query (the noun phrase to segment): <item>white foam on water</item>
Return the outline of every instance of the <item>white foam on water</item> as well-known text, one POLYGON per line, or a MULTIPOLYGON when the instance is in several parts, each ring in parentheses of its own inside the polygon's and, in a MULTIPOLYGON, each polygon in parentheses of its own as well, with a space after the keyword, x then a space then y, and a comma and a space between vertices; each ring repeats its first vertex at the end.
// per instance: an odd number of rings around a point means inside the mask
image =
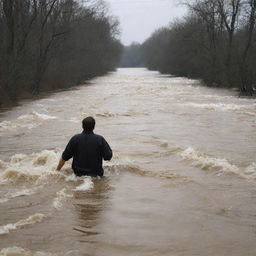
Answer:
POLYGON ((94 185, 91 179, 92 178, 87 177, 89 178, 84 178, 83 183, 78 186, 73 190, 75 191, 86 191, 92 189, 94 185))
POLYGON ((93 116, 105 118, 114 117, 128 117, 136 115, 136 113, 130 110, 130 111, 125 112, 121 113, 116 113, 108 112, 104 111, 106 112, 90 112, 90 114, 84 114, 86 113, 81 114, 79 118, 72 118, 68 120, 68 121, 76 123, 81 122, 81 121, 84 117, 85 116, 91 115, 93 116))
POLYGON ((69 122, 76 123, 80 123, 81 122, 80 119, 76 118, 72 118, 68 120, 69 122))
POLYGON ((246 168, 245 169, 243 173, 245 176, 251 179, 256 180, 256 162, 254 162, 246 168))
POLYGON ((41 188, 41 186, 38 186, 32 189, 17 189, 13 188, 10 190, 12 191, 5 194, 5 198, 1 198, 0 201, 0 203, 4 203, 9 201, 9 200, 17 197, 33 195, 34 194, 38 191, 37 190, 41 188), (16 192, 13 192, 14 191, 16 192))
POLYGON ((37 251, 39 252, 34 252, 34 253, 31 251, 30 250, 15 246, 13 247, 3 248, 0 252, 0 256, 57 256, 57 254, 52 254, 52 253, 37 251))
POLYGON ((244 111, 243 114, 249 116, 256 116, 256 112, 252 112, 244 111))
POLYGON ((246 167, 239 167, 232 163, 228 160, 224 158, 221 158, 210 156, 202 152, 198 151, 191 147, 184 148, 176 145, 168 141, 164 140, 159 140, 159 138, 155 138, 156 140, 151 142, 153 143, 156 142, 160 147, 168 149, 164 152, 160 152, 158 155, 163 156, 171 154, 176 154, 180 156, 184 159, 192 161, 192 164, 199 167, 203 170, 210 171, 218 171, 218 175, 220 176, 224 173, 231 173, 250 181, 256 181, 256 164, 255 162, 250 165, 246 167))
POLYGON ((9 201, 9 199, 7 198, 1 198, 0 201, 0 203, 4 203, 9 201))
POLYGON ((191 107, 205 109, 221 111, 236 111, 238 110, 245 111, 247 110, 256 111, 256 103, 245 105, 241 105, 229 103, 230 104, 218 103, 208 103, 210 104, 202 103, 195 103, 189 102, 191 103, 183 103, 178 105, 180 105, 188 107, 191 107))
POLYGON ((201 152, 197 151, 190 147, 188 147, 188 148, 180 152, 181 157, 184 159, 191 160, 195 165, 200 167, 202 170, 211 171, 219 171, 219 175, 221 175, 221 173, 230 173, 238 175, 240 178, 244 178, 250 181, 255 181, 256 179, 256 163, 253 163, 249 166, 245 168, 239 168, 235 165, 231 163, 226 159, 212 157, 205 154, 201 152))
POLYGON ((0 160, 0 171, 6 168, 7 166, 7 165, 4 161, 0 160))
MULTIPOLYGON (((37 189, 20 189, 22 190, 18 190, 14 192, 10 192, 6 194, 4 198, 0 198, 0 203, 4 203, 9 201, 11 199, 22 196, 26 196, 31 195, 35 193, 37 189)), ((13 188, 12 191, 14 190, 13 188)))
POLYGON ((61 209, 63 205, 64 202, 67 201, 68 198, 72 198, 73 196, 73 195, 72 191, 66 188, 63 188, 63 189, 57 192, 56 193, 57 197, 55 199, 54 197, 53 203, 53 207, 56 209, 61 209))
POLYGON ((33 111, 31 113, 19 116, 16 120, 8 121, 4 121, 0 122, 0 131, 10 131, 15 129, 24 128, 31 129, 36 127, 42 124, 44 121, 52 119, 56 119, 57 117, 44 114, 33 111))
POLYGON ((55 119, 57 118, 54 116, 52 116, 36 112, 37 111, 34 111, 29 114, 23 115, 22 115, 17 118, 17 120, 28 121, 44 120, 55 119))
POLYGON ((117 155, 113 155, 115 156, 111 159, 111 161, 104 162, 105 172, 105 176, 110 176, 114 174, 115 175, 119 175, 123 168, 128 168, 132 166, 134 166, 135 162, 126 156, 117 155))
POLYGON ((108 112, 105 112, 101 113, 96 113, 95 115, 98 117, 113 117, 117 116, 117 114, 108 112))
MULTIPOLYGON (((179 180, 183 182, 192 182, 193 180, 187 177, 179 175, 180 174, 170 172, 169 170, 167 171, 163 171, 159 172, 153 171, 146 169, 141 168, 140 166, 136 165, 135 161, 133 161, 127 157, 119 156, 115 156, 113 161, 109 162, 105 164, 105 176, 118 175, 122 172, 127 172, 125 171, 132 173, 146 177, 150 177, 161 178, 166 179, 179 180)), ((168 142, 165 141, 163 147, 168 147, 168 142)))
POLYGON ((2 249, 0 252, 0 256, 32 256, 31 252, 20 247, 18 247, 14 246, 16 247, 11 247, 2 249))
POLYGON ((18 154, 11 157, 10 162, 4 162, 4 167, 0 173, 0 183, 11 183, 15 184, 20 183, 33 182, 33 184, 38 185, 53 181, 54 180, 65 179, 65 173, 56 171, 56 166, 58 162, 60 157, 60 153, 58 153, 52 150, 44 150, 38 153, 33 153, 29 155, 22 154, 18 154))
POLYGON ((92 189, 94 186, 94 184, 91 177, 87 176, 80 177, 76 176, 73 172, 71 175, 67 176, 66 176, 65 180, 69 182, 72 181, 70 182, 74 182, 78 183, 77 182, 81 183, 80 185, 76 186, 77 187, 73 190, 76 191, 84 191, 92 189))
POLYGON ((36 192, 35 189, 24 189, 17 191, 13 193, 9 194, 8 195, 9 198, 13 198, 22 196, 26 196, 34 194, 36 192))
POLYGON ((27 156, 26 154, 16 154, 12 156, 11 157, 11 161, 9 161, 13 164, 18 163, 25 159, 27 156))
POLYGON ((203 170, 221 170, 233 172, 238 172, 238 167, 230 163, 225 159, 216 158, 208 156, 201 152, 197 151, 190 147, 180 153, 181 157, 186 159, 195 161, 195 163, 199 165, 203 170))
POLYGON ((37 213, 37 214, 28 217, 28 218, 20 220, 19 221, 15 223, 11 223, 3 226, 0 226, 0 235, 4 235, 9 233, 10 231, 15 230, 17 229, 25 226, 34 224, 42 222, 46 217, 44 214, 37 213))
POLYGON ((70 175, 65 177, 65 180, 68 181, 77 181, 82 178, 78 177, 73 173, 70 175))
POLYGON ((157 153, 154 153, 155 155, 160 156, 165 156, 182 151, 183 150, 185 150, 182 147, 178 146, 175 144, 171 142, 166 140, 162 140, 157 137, 154 137, 153 135, 152 140, 143 141, 143 143, 155 144, 156 145, 164 149, 165 149, 165 151, 161 150, 157 153))
MULTIPOLYGON (((91 189, 94 185, 91 177, 77 177, 71 169, 71 167, 68 167, 62 171, 56 171, 56 167, 60 157, 60 153, 52 150, 43 150, 43 151, 26 155, 24 154, 19 154, 12 156, 9 162, 4 162, 5 169, 0 170, 0 184, 17 186, 17 189, 13 189, 5 195, 5 198, 10 199, 21 196, 28 196, 36 193, 40 188, 50 184, 60 182, 64 184, 67 182, 72 182, 72 185, 76 185, 74 191, 85 191, 91 189)), ((56 197, 53 202, 53 207, 57 209, 62 207, 62 204, 67 198, 72 197, 73 190, 71 193, 67 188, 58 192, 56 197)), ((70 162, 65 165, 70 165, 70 162)), ((5 202, 6 200, 1 201, 5 202)))
POLYGON ((130 165, 134 163, 134 161, 128 157, 127 156, 117 155, 118 154, 114 155, 112 159, 110 160, 112 161, 108 161, 104 162, 104 166, 117 166, 130 165))

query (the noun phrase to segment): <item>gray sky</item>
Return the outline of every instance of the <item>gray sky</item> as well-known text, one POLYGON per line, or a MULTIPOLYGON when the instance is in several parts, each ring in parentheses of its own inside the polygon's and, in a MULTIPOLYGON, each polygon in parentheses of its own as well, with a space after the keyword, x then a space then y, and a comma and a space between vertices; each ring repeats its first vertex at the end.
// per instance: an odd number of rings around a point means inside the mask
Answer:
POLYGON ((105 0, 109 5, 110 10, 111 14, 119 18, 121 30, 121 40, 123 44, 128 45, 133 42, 137 42, 141 43, 150 36, 152 32, 161 27, 167 25, 176 18, 184 15, 186 10, 185 7, 179 4, 180 0, 105 0))

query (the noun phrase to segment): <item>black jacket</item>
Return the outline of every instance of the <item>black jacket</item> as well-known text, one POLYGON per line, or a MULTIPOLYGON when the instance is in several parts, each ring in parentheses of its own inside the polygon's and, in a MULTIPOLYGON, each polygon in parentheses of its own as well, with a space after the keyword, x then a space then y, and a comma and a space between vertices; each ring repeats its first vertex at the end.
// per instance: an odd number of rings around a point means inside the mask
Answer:
POLYGON ((73 157, 72 168, 77 176, 81 176, 85 175, 92 176, 103 176, 104 172, 102 165, 102 160, 110 160, 112 157, 112 151, 109 145, 103 137, 99 135, 92 133, 94 132, 83 131, 83 132, 72 137, 66 147, 62 155, 62 159, 66 161, 73 157))

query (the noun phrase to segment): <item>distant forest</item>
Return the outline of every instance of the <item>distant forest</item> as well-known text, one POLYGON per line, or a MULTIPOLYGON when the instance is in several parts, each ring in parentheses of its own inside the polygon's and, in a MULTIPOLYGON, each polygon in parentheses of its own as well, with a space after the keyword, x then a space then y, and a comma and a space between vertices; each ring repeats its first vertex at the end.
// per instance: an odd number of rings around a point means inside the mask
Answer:
POLYGON ((98 1, 91 6, 82 4, 83 1, 75 0, 0 0, 0 30, 1 34, 0 41, 0 106, 7 102, 12 102, 22 96, 27 95, 38 94, 43 91, 54 90, 58 88, 63 88, 82 83, 86 80, 114 69, 118 65, 123 47, 117 38, 119 32, 118 21, 108 16, 104 2, 98 1))
POLYGON ((200 79, 208 86, 232 88, 238 88, 243 95, 253 95, 256 87, 256 34, 255 30, 256 14, 256 0, 191 0, 186 3, 189 10, 187 16, 174 22, 170 26, 157 30, 143 43, 123 47, 118 39, 119 31, 119 25, 117 20, 109 16, 104 1, 90 1, 68 0, 0 0, 0 106, 24 96, 36 95, 44 91, 54 90, 80 84, 87 80, 115 69, 118 65, 122 67, 144 66, 152 70, 157 70, 163 73, 200 79))
POLYGON ((143 67, 145 66, 142 57, 141 45, 137 43, 132 43, 132 44, 123 48, 123 51, 119 67, 143 67))
POLYGON ((256 0, 191 0, 186 3, 189 10, 188 15, 181 19, 174 22, 169 26, 158 30, 151 35, 142 45, 136 47, 134 53, 142 59, 138 62, 143 62, 145 66, 151 70, 157 70, 164 73, 201 79, 208 86, 235 88, 239 89, 242 95, 252 95, 256 86, 256 34, 255 30, 256 10, 256 0), (140 54, 136 54, 140 48, 140 54))

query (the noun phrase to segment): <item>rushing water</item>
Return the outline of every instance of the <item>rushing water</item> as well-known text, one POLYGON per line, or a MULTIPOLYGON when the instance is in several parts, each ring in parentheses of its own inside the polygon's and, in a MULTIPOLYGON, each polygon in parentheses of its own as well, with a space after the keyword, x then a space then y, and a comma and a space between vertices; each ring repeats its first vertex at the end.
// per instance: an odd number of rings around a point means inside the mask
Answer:
POLYGON ((86 85, 55 93, 35 101, 25 101, 20 106, 0 112, 1 159, 0 165, 0 255, 73 256, 136 256, 181 256, 256 256, 256 250, 256 100, 236 97, 235 92, 224 90, 201 87, 198 81, 162 75, 142 69, 119 69, 117 72, 95 79, 86 85), (72 135, 81 131, 81 120, 90 114, 96 118, 96 132, 104 136, 115 151, 113 161, 105 163, 105 177, 101 179, 95 178, 75 178, 68 162, 60 173, 55 171, 58 160, 64 147, 72 135))

